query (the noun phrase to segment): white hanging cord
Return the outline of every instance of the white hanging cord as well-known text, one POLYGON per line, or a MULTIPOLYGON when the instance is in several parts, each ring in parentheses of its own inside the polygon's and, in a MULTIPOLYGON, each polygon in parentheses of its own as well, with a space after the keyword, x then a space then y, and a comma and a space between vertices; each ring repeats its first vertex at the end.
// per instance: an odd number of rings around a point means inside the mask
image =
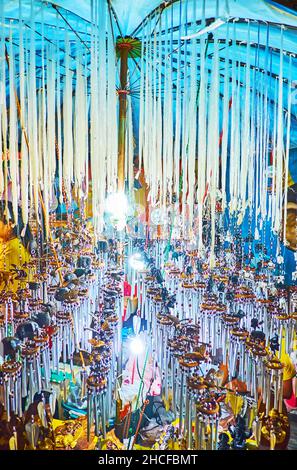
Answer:
MULTIPOLYGON (((207 112, 206 108, 207 98, 207 94, 208 76, 206 72, 205 56, 206 44, 205 34, 200 38, 200 82, 199 89, 198 112, 198 159, 197 166, 198 170, 197 189, 197 194, 198 210, 197 214, 198 220, 198 247, 201 251, 203 245, 202 236, 203 208, 206 186, 206 157, 207 153, 206 140, 206 134, 207 112)), ((202 2, 202 26, 205 22, 205 0, 202 2)))
MULTIPOLYGON (((24 227, 24 232, 28 223, 28 212, 29 208, 28 191, 28 150, 24 132, 22 128, 21 137, 21 150, 20 173, 20 191, 22 215, 24 227)), ((27 128, 26 95, 25 67, 24 46, 23 32, 24 28, 22 16, 22 1, 20 0, 19 3, 19 14, 20 18, 19 25, 19 78, 20 100, 20 107, 22 111, 22 121, 20 124, 24 129, 27 128)))
POLYGON ((10 29, 9 48, 9 92, 10 96, 9 117, 9 152, 10 174, 11 187, 13 212, 14 216, 15 223, 18 224, 18 167, 19 163, 18 154, 17 127, 17 109, 15 93, 15 69, 13 45, 12 28, 10 29))
POLYGON ((30 25, 31 30, 30 35, 30 64, 29 69, 28 92, 28 127, 29 149, 30 171, 29 169, 30 181, 30 187, 32 188, 33 196, 33 201, 31 199, 31 204, 34 200, 35 216, 39 222, 38 200, 39 202, 39 182, 38 178, 39 174, 39 166, 40 156, 38 150, 38 141, 37 106, 36 73, 36 47, 34 30, 35 32, 35 18, 34 1, 31 0, 31 12, 30 16, 31 20, 30 25))
POLYGON ((288 78, 289 76, 287 87, 287 105, 288 109, 287 116, 286 141, 286 145, 284 157, 285 174, 284 177, 284 188, 283 192, 284 196, 284 203, 283 212, 284 216, 283 221, 283 241, 286 245, 286 231, 287 209, 288 183, 289 171, 290 146, 291 134, 291 117, 292 95, 292 55, 290 55, 289 62, 289 71, 288 78))
POLYGON ((70 47, 68 34, 66 31, 65 36, 65 78, 63 94, 63 177, 65 192, 69 202, 71 199, 71 185, 73 181, 73 100, 72 95, 73 73, 70 69, 70 47))
POLYGON ((277 124, 277 133, 276 152, 275 156, 276 160, 276 169, 275 192, 275 214, 274 229, 277 234, 281 230, 282 216, 282 198, 283 176, 283 153, 284 149, 283 134, 283 68, 283 27, 281 27, 280 32, 280 56, 279 73, 278 86, 279 84, 278 93, 278 101, 277 124))

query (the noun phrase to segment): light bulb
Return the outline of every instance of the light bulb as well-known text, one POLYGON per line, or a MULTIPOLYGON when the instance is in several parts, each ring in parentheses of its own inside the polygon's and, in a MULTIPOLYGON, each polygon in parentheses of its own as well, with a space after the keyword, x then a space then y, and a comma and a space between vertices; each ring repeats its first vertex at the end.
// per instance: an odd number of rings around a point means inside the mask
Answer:
POLYGON ((129 264, 131 267, 133 269, 137 271, 141 271, 145 269, 145 264, 142 258, 142 257, 141 253, 133 253, 129 258, 129 264))
POLYGON ((140 336, 135 336, 130 339, 129 348, 131 353, 135 355, 139 355, 143 353, 144 349, 144 343, 140 336))

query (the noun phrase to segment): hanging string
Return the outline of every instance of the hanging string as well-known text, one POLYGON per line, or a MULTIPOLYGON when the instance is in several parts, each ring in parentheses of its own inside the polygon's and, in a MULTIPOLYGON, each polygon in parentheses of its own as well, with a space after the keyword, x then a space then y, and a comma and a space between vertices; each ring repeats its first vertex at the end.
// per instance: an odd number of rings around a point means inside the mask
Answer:
POLYGON ((244 108, 243 127, 243 131, 241 153, 241 166, 240 171, 241 175, 240 184, 240 195, 243 213, 244 211, 245 213, 246 203, 247 181, 248 167, 250 159, 249 149, 250 133, 250 22, 248 22, 246 57, 245 80, 245 91, 244 108))
POLYGON ((229 61, 229 53, 230 49, 229 40, 229 23, 227 23, 226 40, 227 47, 226 48, 224 76, 223 116, 223 120, 221 154, 221 185, 222 207, 223 212, 226 208, 226 185, 227 163, 228 142, 229 114, 229 109, 232 102, 229 98, 229 70, 230 66, 229 61))
POLYGON ((51 116, 56 116, 57 109, 56 108, 56 61, 54 60, 55 54, 55 47, 52 45, 48 45, 47 49, 46 60, 46 67, 47 75, 46 79, 47 87, 47 151, 48 164, 49 192, 49 200, 52 201, 54 196, 53 189, 54 185, 52 184, 54 181, 56 169, 56 150, 55 143, 57 139, 56 134, 55 124, 55 120, 51 119, 51 116))
POLYGON ((264 80, 265 82, 264 87, 265 91, 264 96, 264 110, 263 119, 264 123, 263 138, 264 142, 263 155, 263 170, 262 179, 263 177, 262 186, 262 195, 260 199, 261 215, 261 219, 262 221, 266 219, 268 203, 267 197, 268 177, 269 156, 268 153, 269 135, 270 117, 268 111, 268 90, 270 78, 268 74, 269 46, 269 25, 267 25, 266 32, 266 37, 265 60, 265 76, 264 80))
POLYGON ((55 50, 57 59, 56 66, 56 104, 57 126, 57 132, 56 149, 58 165, 58 175, 59 197, 59 203, 62 204, 63 202, 63 184, 62 186, 63 179, 63 175, 62 152, 62 135, 61 112, 61 81, 60 62, 59 41, 57 38, 55 50))
POLYGON ((97 25, 98 33, 98 109, 100 113, 99 136, 98 142, 99 150, 99 161, 95 164, 99 165, 99 196, 98 205, 100 209, 99 213, 100 215, 100 221, 102 221, 103 211, 103 205, 106 192, 106 166, 107 122, 107 115, 108 111, 107 106, 107 65, 106 61, 107 51, 106 33, 107 7, 107 3, 103 0, 99 0, 97 5, 98 13, 98 21, 97 25))
POLYGON ((94 229, 97 233, 100 229, 98 213, 99 213, 99 202, 100 200, 98 187, 100 175, 99 166, 99 145, 98 140, 99 136, 98 107, 98 30, 96 26, 97 24, 97 4, 96 0, 92 0, 91 5, 91 24, 92 22, 91 31, 91 64, 90 81, 91 85, 90 108, 90 142, 91 164, 92 192, 92 204, 94 223, 94 229))
MULTIPOLYGON (((256 138, 255 133, 255 124, 256 102, 256 82, 257 76, 256 71, 257 70, 253 69, 252 76, 252 82, 251 105, 251 126, 250 135, 249 150, 250 160, 248 168, 248 202, 250 214, 255 215, 254 205, 255 169, 255 161, 256 157, 255 142, 256 138)), ((253 218, 250 223, 253 224, 253 218)))
MULTIPOLYGON (((21 136, 21 147, 20 176, 20 191, 22 216, 24 227, 22 236, 24 235, 28 222, 28 212, 29 208, 28 191, 28 151, 24 133, 22 129, 21 136)), ((22 111, 22 121, 21 126, 27 127, 26 99, 25 78, 25 68, 24 45, 23 36, 24 26, 22 16, 22 1, 20 0, 19 3, 19 14, 20 18, 19 25, 19 78, 20 100, 20 104, 22 111)))
POLYGON ((31 15, 30 13, 31 20, 30 25, 31 29, 30 38, 30 61, 28 82, 28 127, 29 149, 29 154, 30 168, 29 173, 31 182, 30 186, 32 189, 36 217, 39 222, 38 197, 39 184, 38 180, 39 170, 39 164, 40 156, 38 152, 38 137, 37 114, 36 69, 36 47, 34 31, 35 29, 35 18, 34 1, 31 0, 31 15))
MULTIPOLYGON (((157 111, 157 121, 156 119, 157 127, 157 131, 156 136, 157 140, 156 145, 156 161, 155 170, 152 169, 152 179, 155 181, 155 186, 154 190, 155 200, 157 203, 158 192, 159 194, 159 200, 162 200, 162 189, 161 185, 162 179, 162 153, 163 125, 162 102, 162 49, 159 45, 159 53, 158 58, 159 62, 158 69, 156 69, 156 74, 158 72, 158 76, 157 80, 158 86, 157 96, 158 94, 157 111)), ((162 17, 160 17, 159 24, 159 36, 161 39, 161 36, 163 21, 162 17)))
POLYGON ((83 68, 82 59, 83 61, 81 43, 76 42, 77 53, 76 70, 76 81, 74 119, 74 179, 79 200, 83 197, 83 185, 87 175, 87 148, 88 124, 86 86, 86 80, 83 72, 83 68))
POLYGON ((15 75, 15 68, 14 57, 13 44, 12 27, 10 30, 9 55, 9 60, 10 64, 9 69, 9 93, 10 97, 9 116, 9 165, 11 186, 12 198, 12 203, 14 219, 16 224, 18 223, 18 167, 19 163, 18 154, 17 129, 17 111, 15 95, 15 85, 14 81, 15 75))
POLYGON ((239 156, 236 152, 236 130, 238 126, 238 121, 236 120, 237 104, 236 106, 237 100, 236 73, 236 52, 235 48, 236 40, 236 24, 234 21, 233 26, 232 49, 232 102, 233 104, 231 114, 231 122, 230 145, 229 170, 229 182, 230 204, 230 210, 231 214, 234 213, 237 208, 237 205, 235 197, 237 173, 236 171, 237 167, 237 161, 239 156))
MULTIPOLYGON (((41 69, 41 83, 40 96, 39 119, 41 129, 39 138, 40 146, 39 154, 42 156, 40 163, 39 171, 41 176, 40 181, 44 183, 39 185, 42 186, 39 188, 43 190, 43 202, 46 215, 49 214, 50 189, 52 184, 49 171, 49 159, 47 153, 47 122, 46 103, 48 99, 46 90, 45 61, 44 52, 45 48, 44 43, 44 5, 42 5, 41 14, 42 18, 41 25, 41 69)), ((49 218, 46 216, 44 221, 45 222, 46 236, 48 236, 50 228, 49 227, 49 218)))
POLYGON ((71 185, 73 181, 73 110, 72 87, 73 73, 70 69, 70 47, 68 34, 66 30, 65 37, 65 77, 63 93, 63 178, 66 195, 68 200, 71 200, 71 185))
POLYGON ((280 231, 282 220, 282 198, 283 176, 283 146, 284 148, 283 139, 283 27, 281 27, 280 32, 280 61, 279 65, 278 92, 278 102, 277 125, 277 132, 276 151, 275 155, 276 161, 276 169, 275 192, 275 218, 273 227, 276 233, 280 231))
MULTIPOLYGON (((107 191, 112 192, 116 191, 117 166, 118 152, 118 131, 117 108, 116 83, 116 61, 115 48, 110 15, 107 19, 107 101, 106 105, 107 115, 107 140, 106 144, 107 174, 107 191)), ((133 161, 129 161, 129 165, 133 165, 133 161)))
MULTIPOLYGON (((190 82, 189 105, 189 115, 191 116, 189 133, 188 150, 188 165, 189 169, 188 176, 188 194, 187 203, 189 210, 189 226, 192 226, 194 211, 194 200, 195 178, 196 147, 197 133, 197 91, 197 40, 194 38, 191 42, 191 51, 190 74, 190 82)), ((194 3, 194 14, 196 11, 196 0, 194 3)))
MULTIPOLYGON (((177 47, 178 51, 177 64, 176 92, 175 105, 175 117, 174 150, 174 193, 175 191, 177 201, 179 201, 180 169, 180 156, 181 122, 181 28, 179 28, 178 35, 178 42, 177 47)), ((180 0, 179 5, 179 24, 181 24, 182 16, 182 0, 180 0)))
POLYGON ((166 9, 165 15, 166 21, 165 62, 165 79, 164 102, 164 116, 167 116, 164 120, 163 145, 163 163, 164 167, 163 180, 163 204, 166 205, 167 196, 170 202, 171 201, 172 193, 172 185, 173 163, 172 159, 173 147, 173 131, 172 90, 172 69, 171 56, 170 54, 172 50, 172 35, 169 31, 168 19, 169 13, 166 9))
POLYGON ((214 53, 213 58, 212 79, 210 91, 209 108, 209 115, 211 115, 212 119, 208 121, 208 138, 207 161, 209 163, 207 166, 207 179, 209 182, 210 205, 211 221, 211 225, 210 268, 212 269, 215 265, 215 257, 214 253, 215 245, 215 232, 216 208, 219 168, 219 149, 218 145, 219 139, 219 51, 217 34, 215 31, 214 36, 214 53))
POLYGON ((126 152, 127 159, 127 178, 129 191, 130 193, 133 191, 134 181, 134 168, 133 164, 134 148, 133 127, 132 104, 132 100, 131 96, 128 96, 127 107, 127 154, 126 152))
POLYGON ((143 146, 144 124, 144 57, 145 47, 144 49, 145 41, 145 29, 142 30, 141 45, 140 70, 140 91, 139 114, 139 141, 138 145, 139 161, 139 172, 142 168, 143 154, 143 146))
MULTIPOLYGON (((206 44, 205 35, 202 35, 200 41, 200 78, 198 104, 198 160, 197 165, 198 169, 197 188, 197 202, 198 232, 198 247, 201 251, 203 244, 202 238, 203 206, 204 198, 206 183, 205 185, 206 175, 206 121, 206 106, 207 94, 206 96, 208 76, 206 74, 205 56, 206 44)), ((201 26, 204 27, 205 23, 205 0, 202 3, 202 15, 201 26)))
MULTIPOLYGON (((153 46, 154 54, 152 66, 152 94, 153 106, 152 110, 153 122, 160 118, 159 113, 159 103, 161 103, 161 97, 159 97, 158 80, 158 70, 162 68, 160 65, 162 61, 161 48, 157 48, 157 29, 158 28, 154 27, 153 35, 154 37, 154 41, 153 46)), ((151 173, 152 175, 156 174, 157 163, 161 157, 160 155, 162 143, 158 132, 158 125, 152 127, 152 147, 153 151, 151 157, 151 173)), ((153 207, 156 203, 158 195, 158 184, 157 179, 152 178, 151 181, 150 200, 153 207)), ((162 118, 160 122, 162 123, 162 118)))
POLYGON ((275 79, 274 90, 274 99, 273 122, 273 127, 272 148, 273 162, 272 173, 272 177, 271 200, 271 220, 272 228, 274 229, 275 220, 276 216, 276 189, 275 191, 276 185, 276 165, 277 161, 276 154, 276 150, 277 128, 277 99, 278 83, 275 79))
MULTIPOLYGON (((184 83, 182 102, 182 138, 181 140, 182 144, 181 150, 182 172, 182 225, 184 237, 187 237, 186 230, 186 220, 187 212, 186 199, 188 188, 188 157, 187 153, 188 137, 189 128, 187 124, 188 120, 187 118, 188 114, 188 90, 189 86, 188 73, 188 64, 187 60, 188 48, 188 44, 186 40, 184 47, 184 54, 183 79, 183 85, 184 83)), ((184 18, 183 22, 184 26, 184 35, 187 36, 188 28, 188 0, 186 0, 184 7, 184 18)))
POLYGON ((291 117, 292 95, 292 55, 290 55, 289 60, 289 70, 287 88, 287 105, 288 109, 287 114, 286 140, 286 145, 284 159, 285 159, 284 164, 285 169, 284 180, 284 188, 283 192, 284 196, 284 201, 283 212, 284 216, 283 225, 283 241, 286 246, 286 228, 287 206, 288 186, 289 166, 290 150, 291 128, 291 117))

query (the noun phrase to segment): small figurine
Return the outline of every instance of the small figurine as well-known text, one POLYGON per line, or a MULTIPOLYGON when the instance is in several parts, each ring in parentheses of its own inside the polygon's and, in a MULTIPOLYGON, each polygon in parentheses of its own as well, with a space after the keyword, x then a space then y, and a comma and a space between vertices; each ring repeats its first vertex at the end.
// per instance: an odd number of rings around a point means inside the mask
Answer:
POLYGON ((219 438, 217 450, 230 450, 229 439, 229 437, 227 433, 223 432, 219 434, 219 438))
POLYGON ((273 353, 276 353, 274 352, 279 351, 279 336, 276 332, 272 338, 270 338, 270 347, 273 353))
POLYGON ((246 439, 247 439, 252 436, 252 432, 251 430, 247 432, 245 430, 245 421, 243 417, 239 415, 237 415, 235 419, 235 426, 228 426, 232 439, 233 439, 231 445, 232 449, 237 450, 245 450, 246 448, 246 439))
POLYGON ((193 274, 193 270, 192 266, 188 265, 186 268, 186 275, 189 276, 193 274))

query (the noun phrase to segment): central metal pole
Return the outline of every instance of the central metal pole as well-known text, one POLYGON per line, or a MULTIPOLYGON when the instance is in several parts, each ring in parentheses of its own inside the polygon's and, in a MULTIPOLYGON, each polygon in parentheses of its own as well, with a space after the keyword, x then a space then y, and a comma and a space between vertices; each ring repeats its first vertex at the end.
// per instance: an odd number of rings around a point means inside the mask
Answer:
MULTIPOLYGON (((126 142, 127 105, 127 96, 128 92, 127 88, 128 68, 128 61, 129 53, 132 48, 131 44, 123 42, 117 45, 117 49, 120 56, 120 89, 118 90, 119 100, 119 114, 118 137, 118 192, 125 192, 125 164, 126 142)), ((118 391, 116 399, 116 424, 120 425, 121 422, 120 417, 120 412, 122 408, 122 401, 119 394, 122 384, 122 332, 120 332, 119 347, 119 351, 117 361, 117 381, 118 391)), ((119 257, 124 268, 124 243, 119 242, 118 245, 119 257)), ((121 311, 119 315, 123 315, 121 311)), ((120 318, 120 322, 122 322, 122 318, 120 318)))
POLYGON ((132 48, 131 44, 123 42, 123 43, 118 44, 117 48, 120 55, 120 84, 121 88, 118 90, 119 98, 119 115, 118 138, 118 191, 124 191, 125 187, 125 162, 126 140, 126 133, 127 111, 127 96, 128 92, 127 88, 128 66, 128 59, 129 53, 132 48))

